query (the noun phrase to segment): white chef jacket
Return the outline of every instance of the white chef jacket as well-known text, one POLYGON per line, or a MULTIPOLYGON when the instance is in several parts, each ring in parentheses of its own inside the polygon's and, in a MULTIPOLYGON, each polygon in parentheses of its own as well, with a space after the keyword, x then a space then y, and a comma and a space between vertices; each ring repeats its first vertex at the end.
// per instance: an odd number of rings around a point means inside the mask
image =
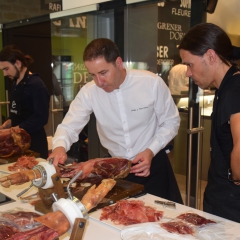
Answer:
POLYGON ((123 157, 132 160, 138 153, 143 151, 148 147, 155 155, 162 149, 174 138, 178 131, 180 120, 179 114, 176 106, 174 103, 168 88, 162 79, 153 73, 143 70, 127 70, 126 78, 119 88, 109 93, 100 88, 92 81, 83 86, 71 104, 69 110, 61 124, 58 125, 56 132, 53 138, 53 149, 60 146, 64 147, 68 151, 71 145, 78 140, 78 135, 90 119, 90 115, 93 111, 96 118, 97 130, 101 143, 108 151, 112 157, 123 157))

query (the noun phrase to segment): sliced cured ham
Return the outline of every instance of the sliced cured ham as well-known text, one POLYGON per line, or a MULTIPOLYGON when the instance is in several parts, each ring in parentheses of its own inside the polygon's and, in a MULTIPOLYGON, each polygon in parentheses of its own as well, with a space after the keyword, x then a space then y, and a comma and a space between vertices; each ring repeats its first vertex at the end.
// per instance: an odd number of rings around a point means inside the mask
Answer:
POLYGON ((20 171, 24 170, 31 169, 36 165, 38 164, 38 162, 34 156, 23 156, 19 158, 18 158, 17 162, 12 165, 8 166, 8 170, 11 171, 20 171))
POLYGON ((13 212, 10 212, 2 213, 1 216, 18 225, 18 226, 25 227, 25 225, 28 225, 34 222, 34 218, 40 216, 38 213, 23 211, 17 211, 13 212))
POLYGON ((211 223, 216 223, 216 222, 205 218, 195 213, 185 213, 180 215, 176 218, 181 219, 196 226, 200 226, 211 223))
POLYGON ((59 236, 57 232, 52 229, 49 228, 45 226, 40 226, 31 230, 20 232, 15 234, 11 236, 10 240, 57 240, 59 236))
POLYGON ((166 230, 171 233, 177 233, 182 235, 186 234, 190 234, 193 235, 194 233, 194 229, 186 223, 185 223, 181 221, 171 221, 169 222, 161 223, 160 226, 166 230))
POLYGON ((19 231, 18 227, 13 223, 12 223, 9 221, 0 220, 0 238, 1 240, 10 239, 10 237, 16 233, 20 232, 19 231))
POLYGON ((139 200, 120 200, 114 205, 108 206, 103 208, 101 213, 100 220, 106 220, 110 219, 113 223, 117 225, 120 224, 124 225, 128 225, 147 222, 154 222, 158 221, 162 218, 163 214, 163 211, 159 211, 154 208, 149 206, 145 206, 144 202, 139 200))

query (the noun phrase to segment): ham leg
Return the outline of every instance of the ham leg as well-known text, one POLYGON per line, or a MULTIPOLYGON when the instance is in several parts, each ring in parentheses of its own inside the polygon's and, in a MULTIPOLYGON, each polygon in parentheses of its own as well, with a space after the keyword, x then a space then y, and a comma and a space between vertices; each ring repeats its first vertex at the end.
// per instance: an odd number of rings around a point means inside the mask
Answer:
POLYGON ((30 146, 31 139, 29 134, 23 129, 14 127, 14 128, 0 130, 0 157, 8 157, 13 155, 14 154, 21 154, 25 152, 30 146))
POLYGON ((1 178, 0 179, 0 183, 3 187, 8 188, 12 185, 20 185, 22 184, 30 181, 41 177, 41 176, 40 172, 36 169, 34 170, 27 170, 20 172, 19 172, 5 176, 1 178))
MULTIPOLYGON (((69 166, 60 166, 55 169, 60 177, 66 177, 71 178, 75 176, 78 172, 82 170, 82 174, 78 180, 84 180, 85 182, 92 178, 96 177, 100 177, 100 180, 110 178, 114 179, 119 178, 125 178, 129 174, 131 167, 131 161, 121 158, 96 158, 98 159, 93 159, 83 162, 69 166)), ((0 178, 0 184, 4 187, 8 188, 12 185, 18 185, 41 177, 41 176, 38 170, 27 170, 12 174, 7 176, 0 178)))

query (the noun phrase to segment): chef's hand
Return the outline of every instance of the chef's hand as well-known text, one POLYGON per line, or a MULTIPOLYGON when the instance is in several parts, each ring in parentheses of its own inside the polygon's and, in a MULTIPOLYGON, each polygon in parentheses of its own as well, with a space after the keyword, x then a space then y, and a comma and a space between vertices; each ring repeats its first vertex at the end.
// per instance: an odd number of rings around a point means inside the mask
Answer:
POLYGON ((153 152, 149 149, 147 148, 146 150, 137 154, 134 160, 132 160, 132 164, 136 164, 135 165, 131 167, 131 169, 130 173, 135 173, 136 176, 142 177, 146 177, 150 175, 150 168, 152 160, 152 159, 154 156, 153 152))
POLYGON ((49 156, 47 160, 51 160, 49 159, 53 158, 53 164, 55 167, 59 164, 57 163, 64 164, 67 159, 67 156, 66 151, 64 147, 58 147, 56 148, 55 148, 51 154, 49 156))

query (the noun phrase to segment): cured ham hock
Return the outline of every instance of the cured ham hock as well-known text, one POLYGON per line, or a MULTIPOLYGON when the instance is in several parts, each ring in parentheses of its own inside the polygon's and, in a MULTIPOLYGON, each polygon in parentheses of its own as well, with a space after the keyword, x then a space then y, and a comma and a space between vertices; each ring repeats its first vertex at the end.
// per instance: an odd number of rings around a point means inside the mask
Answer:
POLYGON ((30 147, 31 139, 29 134, 24 130, 20 128, 9 128, 11 129, 6 129, 0 130, 0 157, 9 157, 15 154, 22 154, 30 147))
MULTIPOLYGON (((75 176, 79 171, 82 171, 82 175, 79 177, 78 181, 88 182, 93 183, 93 179, 98 180, 97 183, 100 183, 104 179, 110 178, 114 179, 121 178, 125 178, 129 174, 131 166, 131 161, 123 158, 97 158, 69 166, 60 166, 56 168, 57 172, 60 177, 71 178, 75 176)), ((0 178, 0 184, 4 187, 8 188, 12 185, 18 185, 35 179, 41 177, 40 173, 36 170, 27 170, 16 173, 0 178)))

